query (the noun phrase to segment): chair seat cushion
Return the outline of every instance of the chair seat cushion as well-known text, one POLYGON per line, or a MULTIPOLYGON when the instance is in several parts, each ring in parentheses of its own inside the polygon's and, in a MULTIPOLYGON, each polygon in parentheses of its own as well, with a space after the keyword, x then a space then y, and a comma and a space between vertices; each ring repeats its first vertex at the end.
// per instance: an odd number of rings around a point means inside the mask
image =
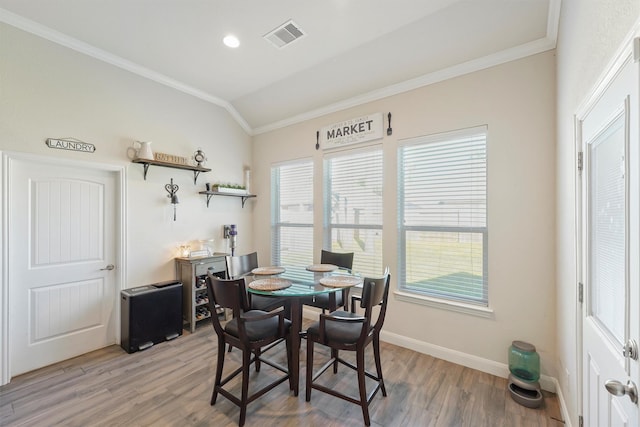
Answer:
MULTIPOLYGON (((278 327, 279 325, 278 316, 259 321, 245 323, 247 335, 250 341, 257 341, 277 335, 278 327)), ((238 319, 233 317, 225 326, 225 331, 231 335, 239 338, 238 323, 238 319)), ((248 318, 268 314, 268 312, 260 310, 251 310, 243 313, 242 317, 248 318)), ((291 325, 291 321, 284 319, 285 329, 286 331, 291 325)))
MULTIPOLYGON (((325 321, 325 331, 328 342, 329 341, 337 342, 345 344, 355 344, 360 336, 362 328, 362 323, 356 322, 343 322, 325 321)), ((319 337, 319 322, 315 322, 308 327, 307 332, 310 339, 319 337)), ((359 318, 363 317, 359 314, 343 311, 336 311, 330 314, 331 316, 347 318, 359 318)))

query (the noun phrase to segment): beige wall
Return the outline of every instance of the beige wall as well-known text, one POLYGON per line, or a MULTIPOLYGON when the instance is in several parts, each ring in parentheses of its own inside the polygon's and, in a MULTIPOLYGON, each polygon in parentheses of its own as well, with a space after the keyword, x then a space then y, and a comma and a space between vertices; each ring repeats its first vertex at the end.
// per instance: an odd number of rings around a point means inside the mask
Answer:
POLYGON ((500 364, 506 364, 508 347, 512 340, 519 339, 535 343, 542 357, 542 371, 555 377, 555 237, 555 54, 547 52, 433 85, 254 137, 254 187, 258 197, 254 213, 255 245, 264 261, 270 257, 270 239, 270 166, 277 162, 301 158, 313 158, 317 182, 315 188, 316 254, 321 250, 322 152, 315 150, 316 130, 331 123, 375 112, 392 112, 393 135, 374 142, 384 146, 385 178, 384 197, 384 264, 391 267, 393 289, 398 285, 393 280, 397 275, 396 198, 397 154, 398 141, 406 138, 488 124, 489 200, 489 299, 495 317, 487 319, 406 302, 391 297, 385 330, 409 346, 419 348, 424 343, 500 364))
POLYGON ((269 167, 276 162, 306 157, 314 159, 316 167, 316 253, 321 248, 321 153, 315 150, 315 132, 324 125, 374 112, 392 112, 394 134, 381 140, 385 151, 385 262, 396 276, 396 142, 405 138, 484 124, 489 125, 489 289, 493 320, 398 301, 392 295, 386 329, 408 339, 440 346, 501 363, 506 363, 506 349, 513 338, 534 342, 542 356, 543 372, 558 378, 573 425, 577 425, 575 263, 574 235, 575 154, 573 136, 573 115, 596 81, 621 41, 639 17, 640 5, 634 0, 563 0, 557 56, 557 100, 554 52, 544 53, 254 137, 253 153, 250 147, 251 140, 223 109, 0 23, 0 150, 26 152, 57 158, 85 160, 127 167, 128 235, 128 287, 172 277, 173 246, 180 241, 214 237, 220 242, 221 224, 239 223, 239 252, 258 249, 263 263, 269 260, 269 167), (152 167, 145 182, 139 165, 130 164, 124 152, 134 139, 153 140, 154 150, 189 156, 200 146, 207 153, 213 172, 203 175, 194 187, 191 172, 152 167), (259 197, 241 210, 238 199, 214 198, 209 209, 197 193, 205 181, 242 181, 242 166, 252 164, 253 157, 253 188, 259 197), (72 136, 97 145, 97 152, 91 155, 45 148, 45 138, 72 136), (167 201, 163 187, 171 177, 180 185, 177 223, 167 219, 167 201))
POLYGON ((0 150, 31 153, 51 157, 126 166, 127 215, 127 276, 125 288, 174 278, 173 259, 177 242, 216 237, 218 248, 222 249, 222 224, 239 224, 239 251, 251 250, 252 214, 251 202, 242 210, 239 198, 215 197, 207 209, 204 196, 198 195, 207 181, 243 182, 243 166, 252 163, 251 139, 224 109, 27 33, 0 23, 0 150), (145 182, 141 165, 131 163, 125 153, 133 140, 151 140, 155 151, 190 157, 200 146, 208 156, 207 166, 213 168, 212 172, 201 175, 196 186, 191 171, 151 167, 145 182), (50 149, 44 145, 48 137, 73 137, 94 144, 98 150, 92 154, 50 149), (171 207, 164 187, 172 177, 178 186, 177 222, 171 220, 171 207))
POLYGON ((563 0, 557 50, 557 84, 558 88, 557 111, 557 242, 557 291, 558 309, 557 338, 559 374, 558 378, 572 425, 578 425, 579 402, 576 342, 576 281, 575 220, 576 162, 573 115, 595 85, 624 38, 637 21, 640 13, 640 3, 634 0, 563 0))

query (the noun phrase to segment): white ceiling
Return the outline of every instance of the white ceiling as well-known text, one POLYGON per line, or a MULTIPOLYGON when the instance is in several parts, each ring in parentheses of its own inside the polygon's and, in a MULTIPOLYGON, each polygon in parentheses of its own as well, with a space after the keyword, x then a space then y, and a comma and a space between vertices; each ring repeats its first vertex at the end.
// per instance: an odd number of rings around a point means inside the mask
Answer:
POLYGON ((249 133, 258 133, 469 72, 554 48, 561 0, 239 0, 0 0, 0 21, 23 29, 222 106, 228 110, 249 133), (279 50, 261 37, 290 18, 306 33, 304 37, 279 50), (220 40, 229 32, 239 37, 242 46, 234 50, 225 47, 220 40))

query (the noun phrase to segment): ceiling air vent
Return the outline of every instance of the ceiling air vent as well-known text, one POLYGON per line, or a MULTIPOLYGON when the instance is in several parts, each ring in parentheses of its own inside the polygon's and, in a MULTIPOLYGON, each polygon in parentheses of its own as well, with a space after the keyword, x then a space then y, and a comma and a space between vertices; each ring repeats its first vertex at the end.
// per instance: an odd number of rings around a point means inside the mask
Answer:
POLYGON ((294 21, 289 20, 283 24, 263 36, 267 40, 277 47, 281 48, 304 36, 305 34, 294 21))

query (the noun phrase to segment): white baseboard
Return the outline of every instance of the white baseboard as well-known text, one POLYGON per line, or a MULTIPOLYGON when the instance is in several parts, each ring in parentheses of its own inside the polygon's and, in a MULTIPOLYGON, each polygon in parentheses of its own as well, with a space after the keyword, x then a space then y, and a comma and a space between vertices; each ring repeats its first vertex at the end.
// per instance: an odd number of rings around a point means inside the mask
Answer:
MULTIPOLYGON (((381 335, 381 339, 386 342, 406 348, 444 360, 504 378, 508 378, 509 372, 508 365, 462 352, 435 345, 382 330, 381 335)), ((548 391, 555 393, 557 381, 555 378, 545 375, 541 375, 539 382, 542 389, 548 391)))
MULTIPOLYGON (((388 343, 396 345, 421 353, 430 355, 434 357, 504 378, 508 378, 509 372, 508 365, 473 355, 450 349, 393 333, 383 330, 381 333, 381 340, 388 343)), ((567 427, 571 427, 570 419, 568 415, 566 404, 557 380, 556 378, 546 375, 541 375, 539 382, 543 390, 556 393, 559 399, 561 409, 563 418, 567 427)), ((319 311, 305 307, 303 314, 306 319, 317 319, 319 311)))
POLYGON ((558 383, 557 379, 553 378, 556 386, 556 390, 555 392, 559 401, 562 418, 564 422, 565 427, 572 427, 571 418, 570 418, 562 390, 558 383))

